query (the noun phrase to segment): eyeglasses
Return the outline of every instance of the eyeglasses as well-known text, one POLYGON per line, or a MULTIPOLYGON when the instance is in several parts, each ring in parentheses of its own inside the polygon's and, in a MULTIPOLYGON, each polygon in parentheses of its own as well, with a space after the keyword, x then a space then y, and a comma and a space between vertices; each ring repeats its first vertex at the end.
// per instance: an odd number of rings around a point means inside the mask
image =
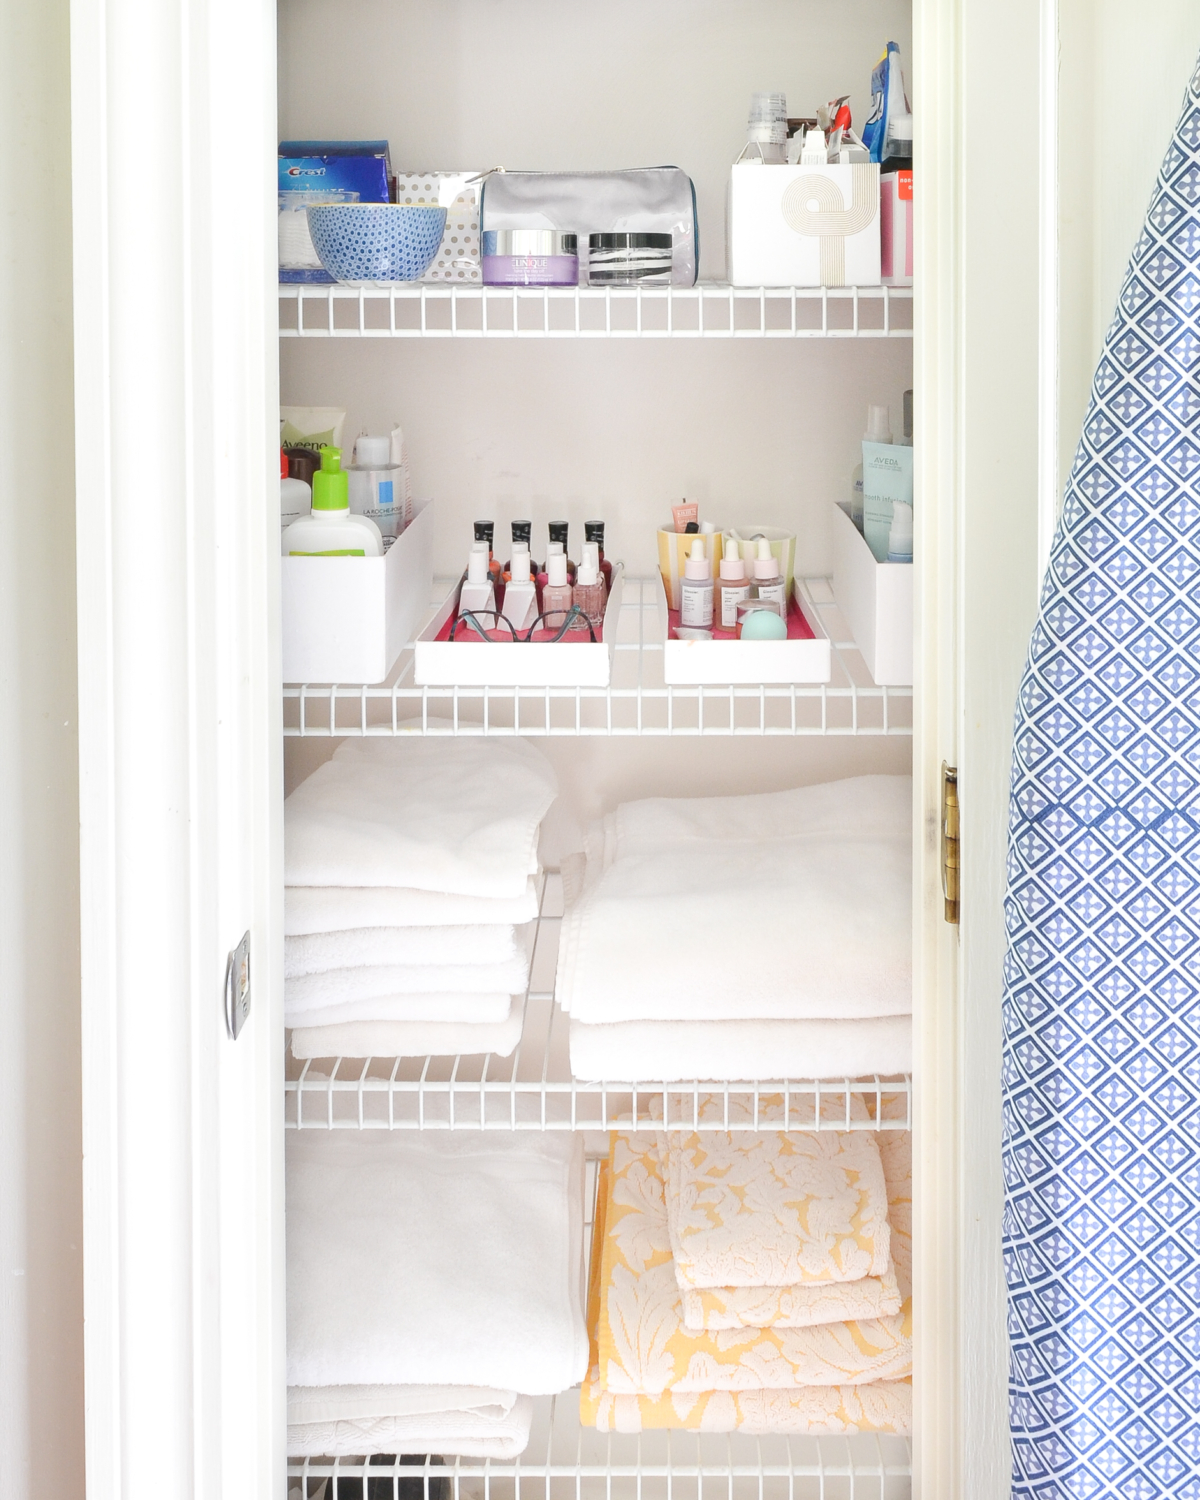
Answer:
POLYGON ((584 610, 579 605, 573 605, 567 610, 546 611, 539 615, 524 633, 519 632, 506 615, 494 610, 468 610, 460 612, 452 627, 449 638, 454 641, 460 623, 471 630, 483 641, 494 644, 489 631, 508 630, 512 643, 529 643, 538 629, 553 631, 546 644, 558 642, 571 630, 587 628, 592 644, 597 642, 594 627, 584 610), (556 627, 546 623, 552 618, 561 619, 562 623, 556 627))

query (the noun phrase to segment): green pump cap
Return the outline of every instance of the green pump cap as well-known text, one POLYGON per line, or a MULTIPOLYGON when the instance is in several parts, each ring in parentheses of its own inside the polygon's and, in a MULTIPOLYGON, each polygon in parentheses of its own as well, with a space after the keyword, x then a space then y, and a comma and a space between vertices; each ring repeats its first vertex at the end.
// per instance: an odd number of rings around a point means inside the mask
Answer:
POLYGON ((312 509, 326 511, 349 510, 348 477, 341 469, 341 449, 325 445, 321 450, 321 468, 313 475, 312 496, 312 509))

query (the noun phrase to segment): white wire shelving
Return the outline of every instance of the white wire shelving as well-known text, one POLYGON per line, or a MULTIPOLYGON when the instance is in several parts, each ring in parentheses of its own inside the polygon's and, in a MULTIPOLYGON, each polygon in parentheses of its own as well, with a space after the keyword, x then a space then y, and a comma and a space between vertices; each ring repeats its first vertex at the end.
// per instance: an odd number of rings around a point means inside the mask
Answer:
POLYGON ((658 580, 626 578, 611 681, 609 687, 507 687, 415 686, 413 650, 406 647, 386 684, 291 684, 284 687, 284 735, 290 737, 416 734, 476 736, 912 736, 912 687, 876 686, 842 624, 827 578, 802 579, 806 600, 827 625, 832 647, 832 680, 826 684, 707 686, 670 686, 663 683, 663 641, 657 638, 658 580))
POLYGON ((822 1080, 770 1080, 680 1083, 630 1079, 590 1082, 571 1077, 567 1019, 554 1002, 553 989, 562 906, 561 880, 553 871, 543 881, 540 911, 533 939, 521 1041, 510 1058, 487 1054, 413 1058, 335 1058, 298 1061, 288 1053, 285 1074, 285 1125, 295 1129, 518 1131, 568 1130, 606 1132, 618 1126, 629 1128, 748 1131, 757 1129, 826 1130, 911 1129, 911 1077, 822 1080))
POLYGON ((523 1458, 511 1461, 446 1458, 442 1464, 387 1461, 291 1459, 288 1466, 289 1500, 317 1500, 327 1500, 439 1500, 441 1480, 448 1500, 911 1500, 911 1446, 906 1438, 882 1435, 839 1437, 794 1437, 696 1433, 678 1429, 629 1434, 605 1434, 580 1424, 577 1391, 537 1399, 530 1443, 523 1458))
POLYGON ((912 287, 776 288, 737 288, 715 280, 686 287, 596 288, 518 288, 402 283, 312 285, 283 283, 279 288, 280 337, 411 338, 649 338, 788 339, 913 338, 912 287))

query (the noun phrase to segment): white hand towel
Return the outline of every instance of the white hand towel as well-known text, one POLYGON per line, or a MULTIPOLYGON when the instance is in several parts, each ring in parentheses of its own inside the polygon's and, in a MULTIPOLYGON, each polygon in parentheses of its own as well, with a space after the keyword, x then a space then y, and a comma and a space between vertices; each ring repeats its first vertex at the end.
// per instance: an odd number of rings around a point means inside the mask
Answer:
POLYGON ((511 1459, 523 1452, 528 1443, 533 1407, 531 1398, 512 1392, 449 1386, 334 1386, 289 1388, 287 1452, 294 1457, 338 1457, 393 1453, 401 1455, 432 1454, 479 1458, 511 1459))
POLYGON ((794 836, 769 841, 693 842, 654 852, 622 854, 588 887, 563 920, 556 997, 573 1018, 590 1023, 654 1020, 735 1020, 860 1018, 911 1013, 911 833, 794 836))
POLYGON ((561 1392, 580 1380, 587 1369, 588 1343, 582 1307, 584 1183, 583 1139, 573 1133, 481 1134, 337 1131, 289 1131, 286 1149, 287 1375, 289 1385, 396 1384, 484 1385, 536 1395, 561 1392))
POLYGON ((403 888, 336 886, 290 886, 285 889, 284 932, 290 937, 372 927, 503 925, 521 925, 535 919, 538 911, 537 883, 530 877, 521 896, 494 899, 403 888))
POLYGON ((288 979, 352 967, 429 964, 445 965, 500 964, 517 957, 518 950, 513 925, 371 927, 284 938, 284 975, 288 979))
POLYGON ((407 994, 469 993, 523 993, 528 985, 529 969, 528 958, 523 952, 501 964, 458 965, 394 965, 351 968, 284 979, 284 1006, 288 1024, 300 1023, 309 1012, 341 1004, 407 994))
POLYGON ((909 1015, 859 1020, 747 1021, 633 1021, 594 1025, 571 1019, 569 1029, 571 1076, 589 1081, 662 1082, 736 1080, 829 1079, 900 1075, 912 1071, 912 1024, 909 1015))
POLYGON ((285 802, 285 882, 291 886, 363 886, 400 887, 493 898, 520 897, 537 865, 538 827, 558 791, 554 772, 542 752, 523 740, 390 738, 349 738, 285 802))
POLYGON ((511 1055, 521 1038, 523 1019, 522 997, 511 997, 508 1017, 500 1023, 465 1023, 368 1020, 293 1028, 291 1035, 291 1052, 296 1059, 339 1057, 411 1057, 491 1054, 502 1059, 511 1055))
POLYGON ((512 1011, 514 997, 504 993, 477 993, 438 992, 412 995, 402 994, 342 1003, 312 1010, 292 1019, 285 1009, 284 1027, 301 1026, 310 1028, 342 1025, 353 1022, 376 1022, 496 1025, 507 1021, 512 1011))

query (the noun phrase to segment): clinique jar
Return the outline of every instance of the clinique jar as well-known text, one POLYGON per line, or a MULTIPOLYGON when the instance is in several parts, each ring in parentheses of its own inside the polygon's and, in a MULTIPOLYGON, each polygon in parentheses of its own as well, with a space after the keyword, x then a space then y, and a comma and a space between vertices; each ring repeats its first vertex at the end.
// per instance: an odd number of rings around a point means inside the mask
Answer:
POLYGON ((577 234, 539 228, 515 230, 486 230, 482 236, 482 274, 484 284, 500 286, 576 286, 578 282, 577 234))
POLYGON ((671 282, 673 239, 671 233, 633 232, 590 233, 588 274, 590 285, 667 285, 671 282))

